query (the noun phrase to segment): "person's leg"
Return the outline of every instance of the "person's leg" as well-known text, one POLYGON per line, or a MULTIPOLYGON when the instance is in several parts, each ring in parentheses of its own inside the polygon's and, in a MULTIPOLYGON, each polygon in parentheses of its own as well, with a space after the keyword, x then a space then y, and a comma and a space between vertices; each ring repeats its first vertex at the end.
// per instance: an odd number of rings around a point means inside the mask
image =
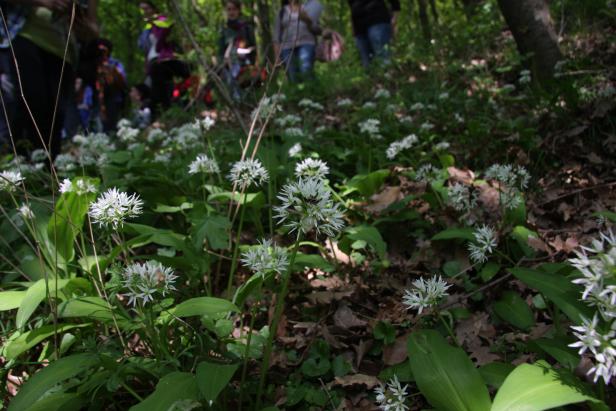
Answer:
POLYGON ((390 55, 389 46, 392 36, 392 28, 390 23, 381 23, 368 27, 368 36, 370 44, 374 54, 374 58, 379 60, 383 64, 390 64, 390 55))
POLYGON ((280 57, 282 65, 286 71, 287 77, 290 82, 296 82, 297 76, 297 68, 295 60, 296 49, 290 48, 288 49, 283 49, 280 54, 280 57))
POLYGON ((165 109, 170 106, 173 92, 173 73, 165 62, 152 63, 150 70, 151 84, 151 93, 152 107, 156 117, 165 109))
POLYGON ((367 34, 361 34, 355 36, 356 45, 360 56, 360 60, 363 67, 366 68, 369 66, 370 61, 372 57, 372 51, 369 39, 367 34))
POLYGON ((315 45, 302 45, 297 48, 298 52, 299 67, 299 71, 301 75, 301 80, 308 80, 314 78, 314 71, 313 71, 315 59, 315 45))

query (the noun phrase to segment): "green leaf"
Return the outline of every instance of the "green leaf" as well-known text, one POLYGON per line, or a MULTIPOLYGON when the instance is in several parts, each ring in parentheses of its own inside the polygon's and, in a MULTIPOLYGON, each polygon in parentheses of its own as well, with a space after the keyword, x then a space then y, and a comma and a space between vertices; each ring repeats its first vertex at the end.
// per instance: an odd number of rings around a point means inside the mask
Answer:
POLYGON ((185 400, 197 400, 199 393, 197 385, 197 381, 194 375, 190 373, 180 372, 172 372, 161 378, 156 386, 155 391, 142 402, 130 408, 130 411, 169 411, 173 406, 177 402, 185 400))
POLYGON ((585 305, 580 299, 581 290, 573 284, 569 279, 558 274, 554 274, 525 268, 512 268, 508 270, 517 278, 526 284, 542 293, 567 315, 575 324, 581 324, 581 317, 592 318, 592 312, 591 308, 585 305))
POLYGON ((372 247, 380 259, 384 259, 386 255, 387 246, 382 237, 378 229, 372 226, 364 225, 349 227, 345 230, 345 236, 352 240, 360 240, 364 241, 372 247))
POLYGON ((353 368, 351 364, 340 354, 333 359, 332 364, 332 370, 335 376, 339 377, 347 375, 353 368))
POLYGON ((433 236, 431 240, 442 240, 459 239, 471 241, 474 241, 473 229, 469 228, 450 228, 442 231, 433 236))
POLYGON ((90 353, 84 353, 62 358, 52 362, 48 366, 41 369, 31 377, 28 380, 19 390, 17 395, 12 399, 7 411, 18 411, 31 409, 48 390, 65 380, 73 377, 97 365, 99 362, 98 356, 90 353))
POLYGON ((173 206, 162 204, 157 204, 153 211, 159 213, 177 213, 186 210, 192 209, 194 205, 188 202, 184 202, 178 206, 173 206))
POLYGON ((479 372, 481 375, 485 383, 495 388, 499 388, 503 383, 509 374, 514 370, 515 366, 511 364, 507 363, 493 362, 494 363, 487 364, 479 368, 479 372))
MULTIPOLYGON (((85 297, 79 297, 63 302, 58 308, 58 316, 61 318, 83 318, 91 320, 106 321, 113 321, 112 311, 106 301, 97 296, 87 296, 85 297)), ((120 323, 125 323, 129 320, 122 317, 119 312, 116 315, 116 321, 121 325, 120 323)))
POLYGON ((422 393, 431 405, 440 410, 447 411, 490 411, 490 398, 486 387, 479 373, 468 356, 462 349, 450 346, 442 336, 435 330, 422 330, 411 334, 408 343, 409 360, 417 385, 422 393))
POLYGON ((411 365, 409 361, 403 361, 402 363, 386 368, 381 371, 378 376, 379 380, 383 381, 387 381, 391 379, 396 376, 400 382, 414 382, 415 380, 412 371, 411 365))
POLYGON ((603 217, 613 222, 616 222, 616 212, 608 211, 599 211, 601 212, 596 212, 592 214, 592 216, 597 217, 603 217))
POLYGON ((18 328, 22 328, 39 305, 45 298, 48 288, 51 295, 56 289, 61 290, 70 280, 62 279, 52 279, 54 278, 50 279, 49 278, 48 287, 45 279, 39 280, 29 287, 19 307, 16 317, 16 325, 18 328))
POLYGON ((297 271, 302 271, 306 268, 317 268, 322 270, 326 272, 330 272, 334 271, 335 267, 321 256, 322 255, 316 254, 307 254, 300 252, 298 252, 294 262, 293 269, 297 271))
POLYGON ((52 325, 46 325, 21 334, 7 342, 4 352, 8 359, 15 359, 21 354, 57 332, 59 334, 71 329, 91 326, 87 323, 85 324, 58 324, 56 328, 52 325))
POLYGON ((236 203, 240 203, 241 205, 245 205, 252 208, 259 209, 263 208, 265 204, 265 197, 263 192, 253 193, 245 193, 246 197, 245 195, 238 192, 221 192, 219 193, 214 193, 209 195, 208 199, 208 203, 215 202, 227 201, 231 200, 236 203))
POLYGON ((78 411, 82 409, 85 403, 84 399, 73 393, 55 392, 54 394, 47 395, 27 409, 30 411, 78 411))
POLYGON ((197 249, 201 249, 205 239, 208 243, 208 248, 215 249, 224 249, 228 247, 231 224, 228 218, 222 215, 213 215, 204 217, 201 221, 195 221, 193 232, 193 243, 197 249))
POLYGON ((5 311, 13 309, 18 308, 21 304, 26 295, 26 291, 4 291, 0 293, 0 311, 5 311))
POLYGON ((521 297, 516 293, 512 291, 505 291, 499 301, 494 304, 494 310, 498 316, 512 325, 522 330, 529 330, 535 323, 534 317, 531 309, 521 297))
POLYGON ((197 367, 196 373, 197 383, 199 389, 201 393, 207 401, 215 401, 222 390, 226 387, 238 368, 240 364, 220 364, 209 362, 201 362, 197 367))
POLYGON ((225 314, 229 312, 240 312, 239 308, 234 304, 227 300, 214 297, 197 297, 185 301, 179 304, 170 310, 169 309, 169 314, 178 317, 203 316, 215 316, 219 314, 225 314))
POLYGON ((501 269, 501 265, 495 262, 489 261, 491 262, 488 262, 484 265, 479 273, 479 275, 483 281, 483 282, 487 282, 491 280, 499 271, 501 269))
POLYGON ((396 328, 387 321, 378 321, 373 330, 374 337, 378 340, 382 340, 385 345, 390 344, 394 342, 396 338, 396 328))
POLYGON ((558 361, 562 365, 573 371, 580 362, 580 357, 574 349, 568 347, 568 342, 573 342, 571 341, 564 340, 562 338, 542 338, 535 340, 529 342, 530 347, 536 346, 540 350, 545 352, 558 361))
POLYGON ((538 238, 538 234, 535 232, 523 226, 515 226, 510 235, 517 242, 525 256, 530 257, 534 256, 536 253, 536 251, 528 245, 528 238, 531 237, 538 238))
POLYGON ((383 169, 381 170, 377 170, 371 173, 358 175, 355 176, 345 184, 345 188, 341 195, 343 197, 357 191, 366 198, 374 194, 383 184, 386 178, 390 174, 390 170, 383 169))
POLYGON ((598 400, 587 394, 576 378, 572 374, 554 370, 545 362, 541 361, 534 364, 522 364, 510 373, 495 396, 492 411, 539 411, 585 401, 598 402, 598 400))

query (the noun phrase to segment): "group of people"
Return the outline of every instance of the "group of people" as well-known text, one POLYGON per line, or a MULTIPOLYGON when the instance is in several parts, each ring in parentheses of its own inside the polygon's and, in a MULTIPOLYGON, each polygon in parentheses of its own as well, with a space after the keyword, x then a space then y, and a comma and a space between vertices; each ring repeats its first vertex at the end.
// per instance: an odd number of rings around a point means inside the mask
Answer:
MULTIPOLYGON (((113 131, 129 100, 133 109, 133 120, 136 127, 144 127, 171 105, 177 91, 176 78, 189 84, 191 78, 189 65, 179 58, 174 25, 170 18, 160 12, 153 0, 142 0, 138 3, 146 24, 137 41, 145 57, 145 81, 129 88, 125 70, 121 62, 113 57, 113 44, 108 40, 100 38, 97 17, 98 0, 0 0, 0 10, 5 24, 0 24, 0 95, 4 109, 0 114, 0 144, 8 147, 11 136, 19 153, 25 154, 33 148, 47 147, 53 158, 59 153, 62 133, 70 137, 80 129, 88 131, 113 131)), ((314 79, 314 66, 323 29, 320 21, 325 9, 319 0, 283 0, 274 20, 272 45, 277 65, 284 68, 290 83, 314 79)), ((257 42, 252 22, 242 16, 242 0, 226 0, 225 5, 226 20, 221 28, 216 61, 217 71, 227 86, 231 97, 239 101, 245 84, 252 84, 266 75, 259 65, 257 42)), ((388 47, 394 32, 400 5, 399 0, 349 0, 354 36, 363 67, 368 67, 375 58, 386 63, 390 60, 388 47)))

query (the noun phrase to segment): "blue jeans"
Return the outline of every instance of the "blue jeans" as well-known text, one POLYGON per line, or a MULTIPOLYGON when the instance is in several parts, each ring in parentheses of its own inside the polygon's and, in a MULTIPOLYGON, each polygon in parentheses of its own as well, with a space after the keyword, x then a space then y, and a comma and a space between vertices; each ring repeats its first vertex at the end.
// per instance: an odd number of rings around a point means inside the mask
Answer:
POLYGON ((283 62, 287 72, 287 76, 290 82, 300 82, 306 79, 312 79, 314 76, 313 70, 315 59, 315 45, 300 45, 294 48, 282 50, 280 56, 282 62, 283 62))
POLYGON ((365 33, 355 36, 356 44, 358 48, 362 64, 366 69, 372 60, 376 58, 380 60, 384 64, 388 64, 390 61, 390 56, 388 46, 392 37, 392 27, 390 23, 379 23, 369 27, 365 33))

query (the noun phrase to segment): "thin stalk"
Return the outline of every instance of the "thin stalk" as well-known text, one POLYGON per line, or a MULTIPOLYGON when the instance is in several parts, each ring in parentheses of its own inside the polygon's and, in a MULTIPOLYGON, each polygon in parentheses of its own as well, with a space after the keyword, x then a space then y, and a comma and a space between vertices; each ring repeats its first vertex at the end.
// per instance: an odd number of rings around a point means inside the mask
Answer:
POLYGON ((439 318, 445 327, 448 333, 451 337, 453 341, 456 346, 460 347, 460 345, 451 327, 447 321, 444 318, 441 313, 439 311, 438 316, 439 318))
POLYGON ((232 257, 231 268, 229 274, 228 282, 227 287, 227 294, 230 295, 237 266, 237 260, 239 249, 240 237, 242 232, 246 206, 247 196, 248 192, 245 192, 243 198, 243 203, 241 206, 239 226, 238 229, 232 257))
POLYGON ((301 238, 301 232, 299 230, 293 247, 293 251, 290 258, 288 268, 282 279, 282 286, 281 290, 277 295, 276 305, 265 348, 261 368, 259 384, 257 395, 257 404, 256 409, 260 409, 263 390, 265 386, 265 381, 269 366, 270 359, 272 351, 273 341, 284 307, 284 301, 288 291, 289 281, 292 272, 295 259, 297 255, 301 238))
POLYGON ((256 314, 256 310, 252 306, 251 313, 251 317, 248 335, 247 338, 246 347, 241 377, 240 388, 240 394, 239 411, 241 411, 244 398, 245 391, 244 390, 248 364, 249 360, 249 353, 253 331, 256 314))

